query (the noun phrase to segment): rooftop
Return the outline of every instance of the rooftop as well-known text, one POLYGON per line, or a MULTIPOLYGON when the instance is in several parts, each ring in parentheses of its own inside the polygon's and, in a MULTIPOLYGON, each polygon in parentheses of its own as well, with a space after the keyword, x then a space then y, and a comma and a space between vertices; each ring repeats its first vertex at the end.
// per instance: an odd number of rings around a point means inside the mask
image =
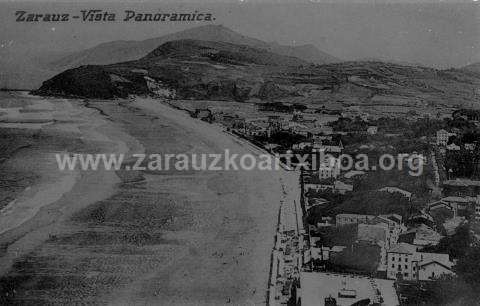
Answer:
POLYGON ((375 217, 373 215, 369 215, 353 214, 346 213, 343 213, 335 215, 338 217, 350 217, 354 218, 359 217, 365 218, 366 217, 371 218, 375 217))
POLYGON ((456 186, 480 186, 480 181, 476 180, 464 179, 456 179, 454 180, 447 180, 443 182, 443 185, 456 186))
POLYGON ((414 245, 406 243, 399 243, 397 244, 392 246, 387 252, 390 253, 395 253, 410 254, 414 254, 416 251, 417 247, 414 245))
POLYGON ((443 198, 439 201, 452 202, 459 202, 466 203, 470 202, 469 200, 463 197, 454 196, 451 196, 443 198))

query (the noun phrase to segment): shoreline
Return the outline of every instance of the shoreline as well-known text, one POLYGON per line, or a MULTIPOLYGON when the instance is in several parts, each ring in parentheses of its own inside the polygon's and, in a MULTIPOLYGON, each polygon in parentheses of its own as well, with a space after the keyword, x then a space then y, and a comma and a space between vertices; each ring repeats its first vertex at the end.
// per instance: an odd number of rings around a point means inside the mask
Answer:
MULTIPOLYGON (((299 228, 302 216, 299 220, 298 213, 302 213, 298 206, 300 201, 298 193, 299 190, 293 191, 296 189, 295 185, 295 178, 298 173, 289 169, 282 163, 280 163, 281 167, 280 182, 283 192, 283 196, 278 204, 278 208, 275 226, 273 229, 274 233, 271 238, 270 252, 268 257, 269 259, 269 269, 265 289, 265 304, 270 306, 274 299, 275 293, 276 271, 274 262, 280 260, 278 248, 279 240, 286 226, 295 230, 298 234, 303 228, 299 228), (285 180, 293 179, 294 180, 287 183, 285 180), (291 219, 293 215, 294 220, 291 219)), ((190 111, 177 107, 166 101, 160 101, 161 104, 176 111, 188 116, 188 119, 196 121, 202 125, 209 126, 230 137, 236 142, 255 151, 256 154, 269 154, 273 156, 273 154, 246 139, 228 131, 223 126, 209 123, 193 118, 190 111)))
MULTIPOLYGON (((161 183, 167 194, 180 192, 182 196, 193 191, 205 199, 201 200, 202 206, 190 206, 197 219, 193 228, 188 227, 184 230, 161 230, 165 238, 177 242, 170 247, 178 248, 178 259, 172 262, 166 262, 152 270, 152 274, 139 274, 129 290, 114 290, 108 295, 92 296, 93 301, 97 300, 142 302, 155 301, 148 295, 138 295, 142 288, 154 286, 151 279, 158 278, 158 272, 168 268, 171 273, 162 276, 159 285, 166 281, 174 288, 185 288, 183 273, 191 274, 190 278, 204 281, 189 283, 190 293, 169 296, 170 289, 157 292, 173 304, 203 301, 207 304, 223 304, 229 299, 243 303, 263 303, 267 300, 266 291, 269 280, 270 256, 274 241, 282 190, 281 178, 283 170, 272 173, 247 172, 237 173, 217 173, 169 174, 157 175, 145 174, 147 180, 125 183, 124 186, 148 185, 161 183), (219 254, 224 254, 227 265, 219 259, 211 256, 214 249, 219 254), (193 249, 200 266, 190 263, 193 249), (183 183, 170 186, 170 181, 183 183), (236 253, 236 249, 243 250, 240 255, 236 253), (176 244, 185 245, 180 248, 176 244)), ((0 235, 2 241, 14 241, 7 245, 0 267, 0 272, 7 272, 16 260, 36 249, 43 249, 67 233, 81 229, 78 224, 71 228, 69 217, 74 211, 94 209, 103 198, 115 196, 119 191, 114 186, 123 181, 113 172, 103 171, 99 173, 83 173, 71 191, 58 201, 44 207, 31 219, 14 229, 0 235), (116 178, 110 188, 105 188, 105 182, 111 179, 113 174, 116 178), (77 198, 83 190, 89 194, 89 199, 77 198), (41 230, 34 231, 40 224, 44 224, 41 230), (92 186, 92 180, 99 183, 92 186)), ((259 154, 265 151, 245 140, 226 132, 222 127, 196 120, 183 112, 157 100, 139 98, 134 101, 125 101, 127 108, 141 106, 138 113, 133 109, 127 111, 130 117, 142 118, 146 114, 152 118, 159 118, 161 125, 176 129, 194 139, 192 150, 232 148, 241 152, 259 154)), ((110 108, 117 104, 102 105, 99 101, 92 109, 101 114, 95 106, 107 107, 107 113, 112 116, 110 108)), ((130 145, 134 142, 139 143, 138 137, 128 132, 130 139, 125 141, 130 145)), ((96 141, 106 140, 96 134, 96 141)), ((170 147, 159 140, 158 145, 170 147)), ((179 222, 175 216, 169 222, 179 222)), ((79 105, 87 108, 80 100, 79 105)), ((154 119, 144 118, 148 122, 154 119)), ((120 131, 116 130, 114 136, 120 131)))

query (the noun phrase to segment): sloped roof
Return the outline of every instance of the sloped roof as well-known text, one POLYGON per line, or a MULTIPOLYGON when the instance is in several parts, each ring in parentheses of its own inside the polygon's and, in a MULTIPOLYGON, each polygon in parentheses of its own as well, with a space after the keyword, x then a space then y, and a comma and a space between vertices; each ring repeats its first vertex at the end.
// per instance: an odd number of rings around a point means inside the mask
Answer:
POLYGON ((438 261, 434 260, 430 260, 426 261, 423 261, 419 263, 419 266, 422 267, 436 263, 437 264, 451 271, 452 271, 452 268, 438 261))
POLYGON ((392 246, 387 252, 390 253, 394 253, 411 254, 415 253, 417 247, 413 245, 406 243, 399 243, 397 244, 392 246))
POLYGON ((422 224, 410 229, 400 235, 414 233, 424 238, 431 238, 437 240, 441 238, 442 236, 437 232, 426 225, 422 224))

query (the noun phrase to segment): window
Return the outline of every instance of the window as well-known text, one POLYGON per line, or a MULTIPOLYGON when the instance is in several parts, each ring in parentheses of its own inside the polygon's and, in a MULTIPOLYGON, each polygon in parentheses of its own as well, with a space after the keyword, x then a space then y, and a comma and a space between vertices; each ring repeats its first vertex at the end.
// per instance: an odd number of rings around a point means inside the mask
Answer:
POLYGON ((408 262, 408 258, 405 258, 405 262, 408 262))
POLYGON ((398 265, 398 270, 401 270, 401 265, 398 265))
POLYGON ((408 277, 408 273, 404 273, 404 276, 407 277, 408 277))
POLYGON ((412 270, 415 271, 416 267, 415 269, 415 265, 414 267, 413 265, 412 270))
POLYGON ((394 266, 396 265, 392 264, 392 268, 396 267, 394 266))
POLYGON ((405 269, 408 269, 408 265, 405 265, 405 269))

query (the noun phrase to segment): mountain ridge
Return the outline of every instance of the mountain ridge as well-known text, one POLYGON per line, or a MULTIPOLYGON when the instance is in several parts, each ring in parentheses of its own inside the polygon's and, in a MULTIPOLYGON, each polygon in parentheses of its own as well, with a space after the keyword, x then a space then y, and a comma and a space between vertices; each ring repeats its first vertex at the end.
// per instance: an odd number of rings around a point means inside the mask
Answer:
POLYGON ((32 93, 40 95, 109 99, 124 98, 130 95, 149 95, 172 99, 243 101, 261 100, 266 101, 281 101, 291 103, 302 103, 307 105, 337 103, 346 107, 353 105, 366 105, 378 109, 385 106, 397 106, 404 110, 412 106, 418 109, 440 106, 480 104, 479 97, 475 95, 475 90, 480 84, 480 75, 457 69, 443 70, 418 66, 405 66, 393 63, 375 62, 346 62, 321 65, 315 65, 294 57, 288 57, 259 48, 220 42, 188 39, 166 42, 145 56, 137 60, 105 65, 86 65, 67 70, 44 82, 40 88, 32 93))
POLYGON ((316 64, 320 64, 338 62, 338 59, 326 53, 319 50, 315 46, 310 44, 298 46, 287 46, 274 43, 270 43, 238 33, 222 25, 206 25, 188 29, 158 37, 138 41, 132 40, 121 40, 102 43, 91 48, 75 52, 51 63, 52 67, 66 69, 89 64, 110 64, 138 59, 142 57, 165 42, 174 40, 189 39, 224 42, 261 48, 280 55, 293 56, 316 64))

